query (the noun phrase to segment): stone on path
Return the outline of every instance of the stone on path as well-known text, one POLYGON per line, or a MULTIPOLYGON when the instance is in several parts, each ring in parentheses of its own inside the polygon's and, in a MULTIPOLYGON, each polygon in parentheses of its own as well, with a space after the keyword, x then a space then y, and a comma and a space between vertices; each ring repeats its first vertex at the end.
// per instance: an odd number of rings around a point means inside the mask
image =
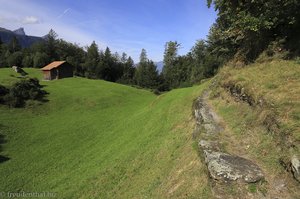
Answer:
POLYGON ((264 177, 262 170, 254 163, 249 160, 246 159, 238 156, 232 155, 226 153, 210 151, 208 150, 204 150, 205 158, 211 177, 217 180, 229 181, 233 181, 241 179, 245 182, 250 183, 256 182, 260 180, 264 177))

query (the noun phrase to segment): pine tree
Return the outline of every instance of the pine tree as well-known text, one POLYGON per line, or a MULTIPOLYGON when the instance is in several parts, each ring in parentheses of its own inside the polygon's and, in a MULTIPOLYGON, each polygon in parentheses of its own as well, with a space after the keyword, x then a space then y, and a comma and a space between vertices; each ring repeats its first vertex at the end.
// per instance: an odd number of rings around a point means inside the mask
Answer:
POLYGON ((175 83, 177 80, 175 76, 176 71, 175 70, 175 64, 177 57, 178 49, 180 46, 180 44, 176 42, 178 41, 172 42, 174 41, 170 41, 165 44, 164 60, 164 66, 162 72, 163 76, 166 81, 170 86, 171 87, 175 87, 175 83))
POLYGON ((97 45, 94 40, 91 45, 88 47, 87 48, 87 52, 86 59, 84 64, 85 72, 85 76, 89 78, 96 78, 96 69, 99 61, 100 61, 98 45, 97 45))
POLYGON ((153 61, 149 60, 148 61, 146 50, 144 49, 142 49, 142 51, 140 55, 140 61, 137 67, 134 78, 137 85, 142 87, 149 88, 153 88, 151 89, 157 88, 159 79, 158 76, 158 72, 156 66, 153 61))
POLYGON ((50 59, 50 61, 54 61, 58 59, 57 48, 57 38, 58 36, 56 32, 52 29, 51 29, 47 35, 46 37, 46 41, 45 45, 46 49, 46 52, 50 59))
POLYGON ((146 63, 148 61, 147 54, 146 50, 144 49, 142 49, 140 56, 140 63, 146 63))
POLYGON ((13 36, 13 37, 10 42, 8 46, 11 53, 14 53, 21 50, 21 46, 17 38, 15 37, 17 36, 13 36))

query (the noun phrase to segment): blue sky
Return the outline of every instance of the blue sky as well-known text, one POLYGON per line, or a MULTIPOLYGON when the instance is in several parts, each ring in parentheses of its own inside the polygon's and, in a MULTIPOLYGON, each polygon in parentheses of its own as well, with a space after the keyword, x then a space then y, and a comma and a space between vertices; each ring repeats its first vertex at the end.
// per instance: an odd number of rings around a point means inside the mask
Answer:
POLYGON ((206 5, 206 0, 109 0, 38 0, 0 0, 0 27, 13 30, 23 26, 27 35, 43 36, 52 28, 58 33, 59 37, 71 42, 75 42, 83 46, 89 45, 94 39, 101 49, 105 49, 108 45, 113 52, 117 51, 120 53, 125 52, 137 61, 142 48, 145 48, 148 54, 148 58, 157 61, 161 61, 163 57, 164 46, 167 41, 178 41, 182 46, 178 54, 186 54, 194 44, 197 39, 205 39, 210 27, 216 19, 216 12, 212 9, 208 9, 206 5))

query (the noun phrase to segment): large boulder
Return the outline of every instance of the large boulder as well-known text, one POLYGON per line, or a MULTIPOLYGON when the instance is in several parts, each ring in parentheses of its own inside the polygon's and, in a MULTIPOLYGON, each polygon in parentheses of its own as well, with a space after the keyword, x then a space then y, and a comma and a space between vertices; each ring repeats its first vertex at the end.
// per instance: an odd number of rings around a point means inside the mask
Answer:
POLYGON ((204 150, 205 158, 211 177, 217 180, 228 181, 232 181, 241 180, 248 183, 251 183, 259 181, 264 178, 263 172, 256 164, 251 161, 241 157, 225 153, 208 150, 204 150))

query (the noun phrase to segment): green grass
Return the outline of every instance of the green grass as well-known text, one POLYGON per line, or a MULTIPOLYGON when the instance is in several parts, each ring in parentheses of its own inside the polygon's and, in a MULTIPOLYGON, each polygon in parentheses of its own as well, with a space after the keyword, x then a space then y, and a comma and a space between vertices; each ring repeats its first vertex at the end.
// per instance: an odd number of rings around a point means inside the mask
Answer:
MULTIPOLYGON (((20 74, 16 73, 13 69, 9 68, 1 69, 0 67, 0 84, 5 86, 9 86, 15 82, 21 79, 22 78, 20 74)), ((42 72, 40 70, 32 68, 28 68, 25 70, 29 75, 30 77, 34 77, 40 79, 42 78, 42 72)))
POLYGON ((288 128, 284 130, 292 135, 296 140, 300 141, 300 124, 299 120, 300 116, 300 103, 299 99, 300 89, 300 65, 293 61, 276 60, 271 62, 259 63, 253 64, 242 69, 237 69, 230 67, 226 67, 222 69, 220 75, 222 80, 222 84, 225 84, 229 82, 233 82, 240 85, 251 94, 253 98, 257 100, 262 98, 276 109, 282 125, 288 128))
POLYGON ((256 193, 257 191, 257 185, 254 183, 252 183, 248 185, 249 192, 252 193, 256 193))
POLYGON ((210 101, 216 111, 222 118, 225 129, 220 136, 226 151, 248 158, 258 164, 263 171, 265 175, 266 184, 258 186, 254 184, 249 184, 248 191, 252 193, 259 191, 264 194, 267 192, 273 194, 274 188, 272 184, 276 179, 285 179, 290 192, 291 198, 299 198, 298 184, 292 179, 292 174, 286 172, 284 168, 280 163, 280 160, 289 161, 292 154, 299 154, 300 126, 299 118, 300 108, 299 98, 300 90, 300 65, 292 61, 282 61, 278 60, 273 62, 257 63, 241 68, 224 67, 216 77, 219 82, 219 86, 213 89, 210 101), (255 101, 262 99, 266 103, 252 106, 247 103, 236 99, 224 86, 229 84, 240 85, 255 101), (268 129, 268 125, 276 122, 271 119, 267 124, 265 119, 267 115, 275 116, 279 124, 278 131, 274 132, 268 129), (294 147, 289 147, 292 145, 288 142, 294 143, 294 147))
MULTIPOLYGON (((206 84, 189 88, 177 89, 159 96, 144 90, 98 80, 90 80, 76 77, 54 81, 41 81, 45 88, 50 94, 46 97, 50 102, 20 109, 10 109, 4 106, 0 106, 0 118, 1 130, 7 141, 4 145, 1 154, 10 158, 10 160, 0 164, 0 191, 9 192, 41 192, 45 191, 57 193, 57 198, 197 198, 201 195, 205 198, 210 198, 211 194, 204 167, 199 161, 197 151, 193 149, 192 131, 194 122, 191 117, 193 100, 200 95, 206 84)), ((9 75, 14 74, 11 69, 0 69, 0 84, 8 85, 18 79, 9 75)), ((41 78, 40 71, 33 69, 24 69, 32 76, 41 78)))

